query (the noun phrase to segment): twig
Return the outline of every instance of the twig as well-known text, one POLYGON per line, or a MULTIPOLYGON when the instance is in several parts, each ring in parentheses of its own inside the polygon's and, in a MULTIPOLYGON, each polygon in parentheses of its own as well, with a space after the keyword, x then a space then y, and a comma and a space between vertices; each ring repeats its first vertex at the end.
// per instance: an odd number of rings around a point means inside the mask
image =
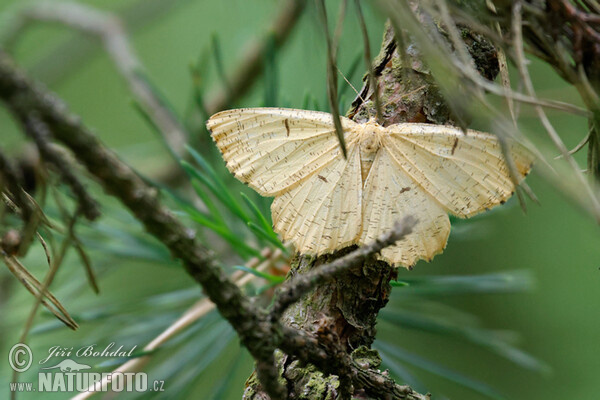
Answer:
POLYGON ((2 152, 0 147, 0 177, 4 178, 5 183, 13 198, 13 202, 18 206, 21 211, 21 216, 24 222, 28 221, 33 212, 30 204, 23 192, 20 175, 11 160, 2 152))
POLYGON ((361 264, 367 259, 384 248, 392 245, 403 238, 411 232, 417 221, 412 216, 408 216, 397 222, 391 231, 387 232, 370 244, 363 246, 340 258, 330 263, 319 267, 306 274, 296 276, 282 285, 275 299, 270 315, 272 321, 278 320, 286 309, 303 295, 319 284, 333 280, 337 275, 346 270, 361 264))
MULTIPOLYGON (((92 266, 91 261, 74 229, 71 229, 67 231, 70 236, 72 245, 76 250, 83 265, 89 283, 93 291, 98 295, 100 291, 92 266)), ((59 191, 55 187, 51 187, 52 193, 58 208, 64 221, 69 220, 69 215, 67 209, 62 200, 59 191)))
POLYGON ((414 391, 412 388, 406 385, 398 385, 392 378, 374 370, 361 368, 357 363, 353 361, 352 368, 355 375, 355 382, 358 382, 365 391, 376 398, 386 398, 412 400, 430 400, 431 398, 429 394, 423 395, 414 391))
POLYGON ((90 220, 94 220, 100 216, 99 204, 90 196, 84 186, 75 175, 73 167, 66 157, 54 148, 49 142, 51 135, 46 125, 34 112, 30 112, 22 122, 26 131, 36 144, 43 159, 54 166, 58 171, 63 181, 68 185, 78 201, 82 213, 90 220))
MULTIPOLYGON (((73 34, 61 42, 35 62, 30 68, 31 75, 51 86, 60 82, 67 77, 73 76, 90 58, 100 50, 100 45, 85 35, 73 34)), ((123 8, 116 11, 118 17, 132 34, 151 24, 175 9, 189 1, 185 0, 174 0, 170 1, 158 0, 138 0, 130 4, 126 4, 123 8)), ((33 21, 18 12, 11 19, 11 23, 3 33, 3 48, 9 52, 11 43, 18 38, 33 21)), ((29 7, 28 3, 22 2, 24 7, 29 7)))
POLYGON ((70 27, 98 37, 119 71, 129 85, 130 89, 145 112, 159 129, 171 149, 177 154, 183 154, 188 135, 183 127, 149 84, 143 73, 144 69, 135 52, 119 19, 112 14, 97 10, 92 7, 77 3, 55 1, 36 3, 29 7, 22 10, 21 17, 34 20, 60 23, 70 27))
POLYGON ((272 25, 268 27, 266 37, 259 38, 245 46, 247 50, 245 56, 237 63, 238 67, 228 80, 229 84, 228 90, 222 88, 217 92, 208 96, 211 100, 204 106, 209 116, 230 106, 230 102, 241 97, 246 94, 263 71, 265 59, 265 55, 269 48, 269 40, 273 40, 273 43, 276 49, 280 48, 286 41, 299 19, 306 4, 306 0, 288 0, 282 6, 281 11, 275 19, 272 25))
MULTIPOLYGON (((590 129, 583 139, 576 145, 573 149, 569 150, 569 154, 572 155, 576 154, 579 151, 588 143, 591 137, 592 133, 592 129, 590 129)), ((564 155, 560 154, 553 159, 557 160, 563 158, 563 156, 564 155)))

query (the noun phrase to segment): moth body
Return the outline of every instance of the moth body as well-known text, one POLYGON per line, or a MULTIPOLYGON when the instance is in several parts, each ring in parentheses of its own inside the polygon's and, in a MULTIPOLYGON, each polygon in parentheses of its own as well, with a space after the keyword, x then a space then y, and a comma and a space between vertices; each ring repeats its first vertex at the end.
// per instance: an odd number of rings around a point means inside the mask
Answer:
POLYGON ((356 127, 359 144, 361 165, 361 175, 363 183, 365 182, 376 156, 382 144, 382 135, 386 135, 384 128, 374 121, 370 121, 356 127))

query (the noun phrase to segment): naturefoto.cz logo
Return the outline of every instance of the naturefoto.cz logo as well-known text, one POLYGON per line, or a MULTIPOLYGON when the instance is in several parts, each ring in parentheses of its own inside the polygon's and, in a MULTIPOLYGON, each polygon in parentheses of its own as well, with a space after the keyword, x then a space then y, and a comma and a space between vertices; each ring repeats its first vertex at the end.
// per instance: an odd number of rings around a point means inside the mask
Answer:
MULTIPOLYGON (((115 343, 111 343, 102 350, 98 349, 96 345, 85 346, 78 349, 54 346, 49 349, 48 355, 37 363, 39 367, 37 386, 34 382, 10 382, 10 391, 15 392, 104 392, 110 390, 116 392, 132 392, 163 391, 164 381, 154 380, 149 387, 148 374, 141 372, 106 372, 102 373, 91 371, 92 367, 84 362, 79 362, 69 358, 59 359, 65 357, 75 357, 84 359, 88 357, 103 358, 130 358, 137 345, 128 350, 121 346, 115 349, 115 343)), ((32 367, 34 357, 30 347, 22 343, 18 343, 11 348, 8 359, 11 368, 19 373, 27 371, 32 367)))

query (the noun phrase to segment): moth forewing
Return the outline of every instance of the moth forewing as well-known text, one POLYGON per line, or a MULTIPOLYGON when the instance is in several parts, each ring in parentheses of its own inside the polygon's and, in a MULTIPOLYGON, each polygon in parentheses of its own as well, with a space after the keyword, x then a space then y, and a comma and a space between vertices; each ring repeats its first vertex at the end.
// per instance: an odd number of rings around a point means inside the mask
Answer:
MULTIPOLYGON (((513 194, 514 188, 499 141, 494 135, 471 130, 466 133, 455 127, 440 125, 416 124, 399 124, 388 127, 390 134, 386 143, 398 165, 406 171, 428 193, 449 212, 462 218, 472 216, 504 202, 513 194)), ((520 174, 517 178, 521 181, 531 168, 533 156, 524 148, 512 141, 511 145, 511 154, 520 174)))
MULTIPOLYGON (((277 196, 292 188, 315 172, 337 159, 339 154, 337 150, 339 146, 334 130, 330 114, 312 111, 276 108, 249 108, 223 111, 214 115, 207 121, 207 125, 217 146, 221 152, 228 168, 237 178, 265 196, 277 196)), ((355 123, 344 117, 343 127, 350 133, 355 123)))

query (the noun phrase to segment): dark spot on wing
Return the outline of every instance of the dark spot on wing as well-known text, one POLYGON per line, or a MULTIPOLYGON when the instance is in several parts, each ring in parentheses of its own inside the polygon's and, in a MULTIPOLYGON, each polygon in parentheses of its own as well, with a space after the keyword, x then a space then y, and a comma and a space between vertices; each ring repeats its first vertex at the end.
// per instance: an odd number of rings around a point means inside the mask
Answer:
POLYGON ((328 181, 324 176, 320 175, 318 175, 318 178, 327 183, 328 181))
POLYGON ((400 192, 400 194, 401 194, 410 190, 410 187, 403 187, 400 192))
POLYGON ((455 138, 451 151, 451 154, 454 155, 456 149, 459 141, 458 137, 455 138))
POLYGON ((284 120, 284 124, 286 129, 286 136, 288 136, 289 138, 290 132, 289 122, 287 118, 284 120))

